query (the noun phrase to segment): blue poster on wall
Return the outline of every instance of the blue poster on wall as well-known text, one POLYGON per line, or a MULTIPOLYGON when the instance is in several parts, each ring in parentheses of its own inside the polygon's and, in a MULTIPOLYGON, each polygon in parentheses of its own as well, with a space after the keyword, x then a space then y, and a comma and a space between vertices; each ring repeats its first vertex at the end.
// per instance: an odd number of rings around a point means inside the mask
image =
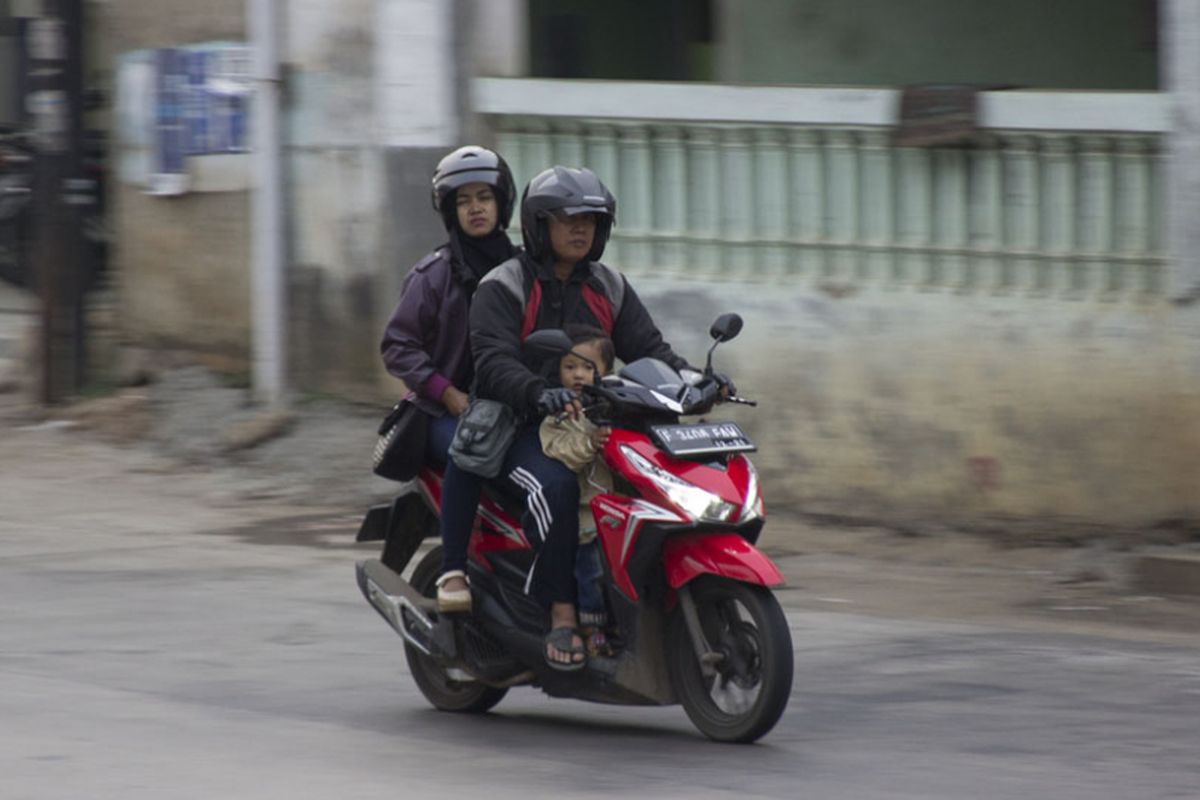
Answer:
POLYGON ((186 153, 191 154, 207 152, 209 133, 209 93, 205 91, 207 53, 202 50, 183 51, 187 64, 187 78, 185 98, 186 140, 186 153))
POLYGON ((156 50, 156 167, 150 190, 156 194, 178 194, 186 190, 185 143, 183 114, 184 86, 186 82, 185 59, 179 50, 168 48, 156 50))
POLYGON ((227 43, 211 43, 183 48, 165 48, 154 51, 154 153, 152 173, 147 178, 148 189, 152 194, 168 195, 181 194, 189 189, 186 157, 248 152, 247 119, 250 89, 248 47, 227 43))

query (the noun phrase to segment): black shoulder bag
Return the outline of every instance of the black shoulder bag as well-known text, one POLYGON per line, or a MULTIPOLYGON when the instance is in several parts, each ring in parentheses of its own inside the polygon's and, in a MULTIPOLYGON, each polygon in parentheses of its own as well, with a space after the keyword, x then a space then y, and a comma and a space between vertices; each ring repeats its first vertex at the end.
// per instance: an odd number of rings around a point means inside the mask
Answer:
POLYGON ((379 438, 374 449, 373 458, 373 470, 378 476, 397 481, 407 481, 414 478, 424 462, 427 436, 431 418, 412 402, 402 398, 393 408, 378 429, 379 438))

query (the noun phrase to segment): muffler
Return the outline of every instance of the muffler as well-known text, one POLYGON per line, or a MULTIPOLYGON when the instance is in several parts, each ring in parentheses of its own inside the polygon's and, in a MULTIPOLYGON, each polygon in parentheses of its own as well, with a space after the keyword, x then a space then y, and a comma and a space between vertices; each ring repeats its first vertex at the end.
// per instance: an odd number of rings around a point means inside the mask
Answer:
POLYGON ((406 581, 376 558, 358 562, 356 566, 357 582, 365 598, 403 639, 424 654, 437 659, 453 659, 455 655, 454 638, 449 625, 438 625, 434 600, 421 595, 406 581))

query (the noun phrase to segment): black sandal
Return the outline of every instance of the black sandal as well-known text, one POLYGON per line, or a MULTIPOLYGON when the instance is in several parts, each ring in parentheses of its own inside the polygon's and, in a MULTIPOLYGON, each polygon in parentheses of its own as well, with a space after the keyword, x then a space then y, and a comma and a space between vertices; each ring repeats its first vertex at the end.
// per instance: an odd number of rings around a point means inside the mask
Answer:
POLYGON ((586 662, 586 647, 582 642, 582 638, 574 627, 564 627, 552 628, 543 639, 543 652, 546 662, 551 668, 561 671, 570 672, 582 669, 586 662), (561 653, 565 653, 572 658, 570 662, 557 661, 552 659, 548 651, 548 647, 552 647, 561 653), (572 640, 576 638, 580 638, 580 644, 576 646, 572 640), (579 661, 575 660, 575 656, 579 656, 579 661))

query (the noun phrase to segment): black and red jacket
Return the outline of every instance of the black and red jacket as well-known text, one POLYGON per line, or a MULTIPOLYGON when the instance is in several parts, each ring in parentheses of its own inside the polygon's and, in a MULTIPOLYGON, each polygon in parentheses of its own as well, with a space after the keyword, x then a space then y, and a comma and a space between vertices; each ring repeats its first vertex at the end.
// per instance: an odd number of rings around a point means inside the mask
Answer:
POLYGON ((547 381, 521 359, 520 344, 533 331, 582 323, 605 330, 612 340, 617 357, 627 364, 641 357, 658 358, 677 370, 687 366, 687 362, 672 351, 631 286, 620 272, 599 262, 579 262, 566 282, 558 281, 551 267, 537 264, 524 253, 495 267, 481 281, 473 299, 470 315, 470 341, 476 369, 476 395, 508 403, 518 413, 531 414, 547 381))

